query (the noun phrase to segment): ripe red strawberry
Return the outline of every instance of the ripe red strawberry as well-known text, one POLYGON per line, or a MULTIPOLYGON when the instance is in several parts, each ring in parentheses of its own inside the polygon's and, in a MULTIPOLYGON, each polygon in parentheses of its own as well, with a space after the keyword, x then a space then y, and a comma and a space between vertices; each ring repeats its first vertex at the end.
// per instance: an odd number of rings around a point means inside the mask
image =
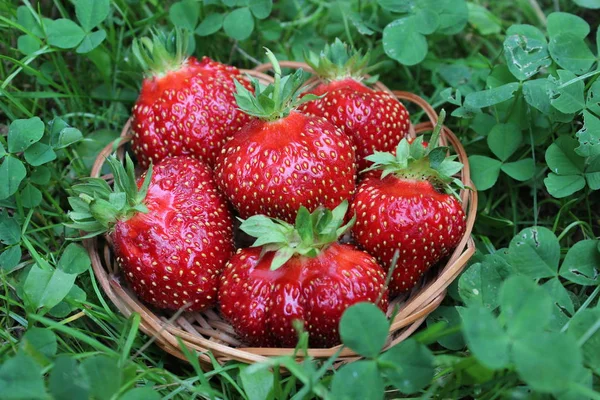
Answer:
POLYGON ((378 306, 386 312, 388 302, 384 271, 372 256, 350 245, 337 243, 337 237, 349 229, 354 220, 345 226, 341 227, 349 203, 345 201, 333 211, 319 207, 312 215, 303 206, 297 214, 295 227, 280 220, 273 220, 261 215, 251 217, 242 223, 241 230, 257 238, 254 247, 239 250, 229 261, 220 281, 219 298, 221 312, 246 343, 253 345, 294 347, 299 337, 293 325, 293 320, 301 320, 305 329, 309 334, 310 347, 332 347, 340 342, 338 327, 342 314, 350 305, 364 301, 376 303, 379 298, 378 306))
MULTIPOLYGON (((356 213, 357 221, 352 233, 361 247, 378 258, 382 265, 389 268, 395 251, 399 251, 399 257, 390 285, 390 293, 405 292, 413 287, 426 270, 446 255, 458 244, 466 228, 465 215, 460 203, 454 195, 440 192, 440 189, 453 193, 450 184, 454 183, 462 187, 462 183, 450 177, 459 172, 463 165, 452 160, 456 157, 445 157, 448 148, 436 147, 440 128, 438 124, 428 147, 423 147, 423 137, 419 137, 410 145, 405 138, 400 142, 396 151, 396 155, 378 152, 367 158, 375 164, 360 185, 351 205, 351 211, 356 213)), ((443 120, 443 112, 439 119, 443 120)))
POLYGON ((359 172, 372 164, 364 158, 376 151, 392 151, 400 140, 408 134, 410 121, 408 111, 394 96, 386 92, 371 89, 361 82, 368 62, 368 55, 363 57, 358 53, 350 55, 346 45, 338 39, 318 55, 312 53, 305 58, 307 62, 324 82, 308 93, 324 97, 305 104, 299 109, 303 112, 323 117, 341 129, 352 138, 356 147, 356 154, 359 172))
POLYGON ((147 168, 150 162, 156 163, 168 156, 187 155, 200 159, 212 167, 215 159, 224 143, 252 118, 237 109, 234 96, 235 89, 234 79, 238 80, 251 90, 249 83, 243 80, 239 71, 234 67, 216 62, 205 56, 201 61, 185 55, 186 42, 178 37, 174 43, 172 37, 156 36, 153 41, 147 38, 134 42, 134 52, 147 73, 142 85, 141 93, 133 109, 132 129, 134 133, 132 149, 142 167, 147 168))
POLYGON ((293 110, 298 105, 315 97, 309 96, 298 99, 305 76, 300 69, 293 75, 281 78, 281 71, 272 53, 268 52, 275 68, 275 83, 267 88, 261 87, 258 81, 254 81, 256 97, 239 84, 236 96, 238 104, 245 112, 258 118, 247 125, 226 144, 217 160, 215 171, 221 189, 244 218, 254 215, 261 214, 293 222, 299 207, 303 205, 311 211, 322 205, 328 208, 333 208, 354 194, 356 171, 354 150, 348 137, 323 118, 304 115, 293 110))
POLYGON ((225 199, 218 191, 210 169, 200 161, 187 156, 168 158, 151 168, 136 182, 132 160, 127 156, 126 169, 113 155, 108 160, 115 176, 114 192, 102 179, 90 178, 83 183, 72 188, 76 197, 68 198, 74 211, 69 214, 73 222, 72 227, 90 232, 89 236, 108 232, 118 261, 128 281, 139 298, 159 308, 176 309, 187 306, 187 310, 199 310, 212 306, 216 301, 218 278, 234 249, 233 242, 232 218, 225 199))

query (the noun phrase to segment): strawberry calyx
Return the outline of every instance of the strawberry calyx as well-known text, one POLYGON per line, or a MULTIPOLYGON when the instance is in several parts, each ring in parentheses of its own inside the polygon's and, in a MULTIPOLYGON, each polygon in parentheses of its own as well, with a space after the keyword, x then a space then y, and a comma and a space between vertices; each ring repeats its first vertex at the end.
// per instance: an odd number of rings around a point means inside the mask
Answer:
POLYGON ((81 238, 87 238, 99 235, 111 230, 117 221, 123 221, 129 219, 138 213, 147 213, 148 209, 144 203, 152 177, 152 164, 148 169, 142 185, 138 188, 133 162, 130 157, 126 155, 125 167, 114 154, 106 158, 114 176, 114 185, 112 189, 105 180, 100 178, 85 178, 81 184, 74 185, 71 190, 73 195, 67 199, 73 210, 68 215, 72 222, 66 226, 88 233, 81 238))
POLYGON ((403 138, 396 148, 395 154, 376 151, 371 155, 365 158, 373 163, 369 168, 365 169, 361 173, 374 170, 382 170, 381 179, 391 174, 404 179, 427 181, 431 182, 438 190, 459 197, 456 188, 461 189, 465 188, 464 184, 458 179, 453 177, 464 167, 462 163, 456 161, 457 155, 447 156, 448 147, 438 145, 441 131, 446 111, 442 110, 427 146, 424 146, 424 136, 418 136, 412 143, 408 138, 403 138))
POLYGON ((152 32, 152 38, 146 37, 138 39, 134 39, 132 46, 132 51, 136 59, 145 72, 146 76, 163 77, 172 71, 176 71, 184 67, 188 60, 187 50, 188 46, 188 38, 184 31, 177 29, 167 33, 159 30, 152 32))
POLYGON ((368 51, 364 56, 358 51, 350 50, 347 44, 342 42, 338 37, 332 44, 326 45, 320 53, 308 52, 304 54, 305 61, 315 72, 321 79, 328 81, 336 81, 351 78, 357 81, 362 81, 365 74, 375 66, 368 67, 370 56, 368 51))
POLYGON ((308 94, 300 97, 308 88, 303 86, 304 82, 308 79, 309 75, 301 69, 296 70, 293 74, 282 76, 281 68, 274 54, 268 49, 266 49, 267 56, 273 66, 274 74, 274 83, 266 86, 261 84, 255 77, 249 77, 254 88, 254 93, 251 92, 235 79, 236 93, 234 94, 239 109, 248 114, 267 121, 274 121, 288 116, 290 112, 302 104, 319 98, 321 97, 312 94, 308 94))
POLYGON ((355 216, 344 226, 344 220, 348 207, 348 201, 345 200, 332 211, 323 207, 318 208, 311 214, 306 207, 300 206, 294 225, 278 219, 268 217, 264 215, 255 215, 245 220, 241 219, 242 223, 240 229, 256 239, 252 247, 262 247, 262 254, 268 252, 275 251, 270 270, 276 270, 296 254, 313 258, 318 256, 322 250, 334 242, 351 228, 356 220, 355 216))

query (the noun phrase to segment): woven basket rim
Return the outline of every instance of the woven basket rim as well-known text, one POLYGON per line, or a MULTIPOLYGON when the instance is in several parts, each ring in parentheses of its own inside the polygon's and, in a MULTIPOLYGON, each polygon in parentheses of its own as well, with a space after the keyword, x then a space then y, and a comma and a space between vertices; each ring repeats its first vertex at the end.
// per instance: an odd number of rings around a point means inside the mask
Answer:
MULTIPOLYGON (((185 315, 176 313, 170 319, 154 312, 138 300, 130 290, 122 286, 115 268, 109 243, 100 248, 100 238, 84 239, 84 244, 91 258, 94 273, 104 291, 120 312, 127 317, 136 311, 141 317, 140 329, 154 340, 165 351, 181 359, 187 360, 180 349, 180 343, 197 352, 199 360, 207 366, 213 363, 209 351, 219 363, 234 360, 249 363, 265 361, 268 357, 294 354, 295 348, 285 348, 237 347, 226 342, 235 340, 229 328, 213 318, 216 314, 212 309, 206 312, 207 318, 203 317, 205 313, 200 313, 200 326, 191 324, 185 315), (209 328, 203 323, 207 320, 217 321, 209 328)), ((475 245, 471 235, 477 208, 477 190, 460 191, 461 202, 467 218, 467 227, 461 240, 444 265, 439 267, 437 275, 422 284, 407 295, 390 302, 388 317, 394 305, 402 304, 390 325, 390 331, 385 350, 410 336, 441 303, 445 296, 447 288, 465 267, 469 259, 475 253, 475 245)), ((378 81, 374 86, 393 95, 399 99, 414 103, 424 111, 429 120, 410 127, 409 135, 413 137, 422 132, 431 131, 437 122, 437 113, 424 99, 412 93, 401 91, 393 91, 378 81)), ((441 138, 442 142, 453 148, 464 166, 460 178, 466 186, 473 188, 467 154, 455 134, 444 125, 441 138)), ((336 364, 357 360, 361 357, 348 348, 340 345, 330 348, 311 348, 305 353, 296 357, 327 358, 339 352, 336 364)), ((91 170, 91 177, 98 177, 107 156, 116 150, 112 142, 100 152, 91 170)), ((263 72, 271 68, 271 64, 263 64, 252 70, 240 70, 264 83, 272 82, 272 78, 263 72)), ((123 128, 117 150, 118 156, 123 157, 125 144, 131 140, 131 117, 123 128)), ((301 68, 311 71, 307 64, 282 60, 281 66, 285 68, 301 68)), ((316 80, 312 78, 306 84, 315 84, 316 80)), ((111 180, 111 175, 104 175, 103 179, 111 180)))

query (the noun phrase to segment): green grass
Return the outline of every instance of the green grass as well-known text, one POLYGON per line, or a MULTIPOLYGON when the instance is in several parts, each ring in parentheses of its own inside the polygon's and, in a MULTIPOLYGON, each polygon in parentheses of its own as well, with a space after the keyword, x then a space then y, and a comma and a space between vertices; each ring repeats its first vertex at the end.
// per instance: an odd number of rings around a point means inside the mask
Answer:
MULTIPOLYGON (((304 49, 317 50, 337 37, 362 50, 370 49, 380 65, 376 72, 389 88, 414 92, 449 114, 446 121, 461 140, 472 159, 476 185, 490 188, 479 192, 478 217, 473 234, 479 250, 466 273, 453 285, 443 306, 401 351, 407 358, 395 361, 414 388, 408 388, 378 361, 378 373, 356 382, 343 378, 356 399, 365 388, 386 385, 386 398, 598 398, 600 367, 600 311, 598 307, 600 211, 600 159, 598 147, 573 150, 586 141, 575 133, 586 126, 592 142, 600 137, 600 108, 597 104, 598 53, 595 30, 599 22, 597 10, 582 8, 570 0, 471 1, 469 22, 460 26, 461 11, 453 17, 451 26, 462 28, 448 35, 438 31, 424 35, 426 57, 409 66, 424 48, 417 39, 402 43, 401 36, 420 32, 396 32, 387 39, 384 28, 391 22, 408 14, 383 10, 386 1, 278 0, 266 20, 250 17, 207 36, 194 35, 193 53, 248 69, 265 60, 264 47, 270 48, 280 59, 301 60, 304 49), (528 24, 540 29, 544 49, 551 48, 537 74, 516 79, 518 66, 531 59, 507 58, 507 37, 519 33, 531 42, 536 36, 517 24, 528 24), (578 22, 560 22, 554 32, 548 15, 556 10, 580 16, 593 28, 588 37, 574 37, 578 22), (508 87, 517 82, 505 102, 481 98, 483 89, 508 87), (499 159, 508 163, 524 160, 511 175, 484 168, 499 159), (385 52, 389 45, 409 50, 398 63, 385 52), (432 354, 423 372, 411 372, 412 361, 429 359, 422 354, 432 354), (545 89, 527 96, 536 78, 545 89), (506 364, 493 354, 510 355, 506 364), (569 62, 557 56, 569 51, 569 62), (251 34, 242 30, 254 23, 251 34)), ((108 15, 90 30, 104 29, 107 37, 92 51, 80 53, 62 37, 50 39, 36 28, 36 19, 50 27, 47 18, 77 20, 74 3, 67 0, 32 2, 0 2, 0 145, 10 151, 9 126, 15 120, 39 117, 47 126, 40 143, 52 146, 57 157, 42 166, 34 166, 20 150, 4 158, 22 162, 26 175, 14 193, 0 203, 0 398, 75 398, 77 393, 92 393, 95 398, 152 398, 147 389, 165 398, 263 399, 260 389, 271 388, 272 398, 338 398, 343 374, 373 366, 352 366, 333 375, 317 363, 302 364, 289 376, 269 373, 266 365, 244 371, 245 365, 232 362, 203 373, 198 364, 185 363, 161 351, 149 337, 139 332, 139 315, 124 319, 105 296, 89 268, 79 271, 75 286, 50 286, 50 292, 67 291, 53 307, 43 307, 44 278, 62 271, 60 259, 75 232, 65 227, 68 190, 77 179, 87 175, 98 150, 118 137, 140 89, 142 74, 131 53, 131 40, 159 28, 195 26, 218 12, 226 16, 247 1, 178 2, 111 0, 108 15), (63 147, 55 143, 67 132, 56 117, 83 133, 81 138, 63 147), (27 279, 36 264, 39 280, 27 279)), ((416 0, 420 8, 439 16, 444 7, 416 0)), ((17 173, 15 167, 0 175, 0 186, 17 173)), ((460 10, 464 0, 447 1, 450 10, 460 10)), ((414 123, 424 116, 415 109, 410 109, 414 123)), ((293 367, 289 358, 275 361, 293 367)), ((34 135, 35 128, 22 131, 23 135, 34 135)))

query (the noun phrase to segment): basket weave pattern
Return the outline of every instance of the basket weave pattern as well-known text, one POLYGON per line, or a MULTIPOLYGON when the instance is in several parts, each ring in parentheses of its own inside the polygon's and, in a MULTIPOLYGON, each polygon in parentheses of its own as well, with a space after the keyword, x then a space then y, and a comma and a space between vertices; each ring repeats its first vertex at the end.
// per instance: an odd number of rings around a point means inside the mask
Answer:
MULTIPOLYGON (((201 362, 210 363, 209 350, 220 364, 232 359, 247 363, 263 362, 268 356, 291 355, 295 349, 245 347, 237 337, 233 328, 213 309, 198 313, 168 312, 152 309, 138 300, 134 293, 122 284, 117 264, 107 237, 96 237, 83 241, 90 255, 95 275, 104 291, 121 313, 126 316, 137 313, 141 316, 140 328, 168 353, 185 360, 184 356, 180 349, 178 339, 189 349, 197 351, 201 362)), ((388 314, 397 306, 399 311, 392 320, 386 348, 393 346, 410 336, 424 321, 426 317, 440 305, 446 293, 446 289, 464 268, 476 249, 470 236, 475 219, 477 204, 477 190, 462 190, 460 195, 467 218, 467 225, 465 233, 457 247, 443 264, 429 271, 419 285, 410 292, 391 300, 388 314)), ((433 130, 438 117, 430 105, 420 97, 410 93, 399 91, 392 91, 378 81, 373 87, 393 94, 401 100, 415 104, 423 110, 429 120, 410 127, 410 136, 433 130)), ((441 141, 452 148, 464 165, 460 178, 466 186, 473 187, 466 152, 451 129, 443 127, 441 141)), ((115 150, 111 143, 99 154, 92 169, 91 177, 99 177, 106 157, 115 150)), ((271 64, 263 64, 252 70, 242 71, 266 83, 273 81, 271 77, 263 72, 271 68, 271 64)), ((126 143, 131 140, 131 124, 129 120, 123 129, 118 149, 119 156, 123 156, 126 143)), ((309 349, 307 355, 319 358, 328 358, 338 351, 340 346, 326 349, 309 349)), ((344 347, 335 363, 351 362, 359 358, 352 350, 344 347)), ((302 68, 307 71, 312 71, 306 64, 294 62, 280 62, 283 68, 302 68)), ((317 84, 316 78, 312 78, 307 84, 317 84)), ((112 175, 104 175, 104 179, 111 181, 112 175)))

